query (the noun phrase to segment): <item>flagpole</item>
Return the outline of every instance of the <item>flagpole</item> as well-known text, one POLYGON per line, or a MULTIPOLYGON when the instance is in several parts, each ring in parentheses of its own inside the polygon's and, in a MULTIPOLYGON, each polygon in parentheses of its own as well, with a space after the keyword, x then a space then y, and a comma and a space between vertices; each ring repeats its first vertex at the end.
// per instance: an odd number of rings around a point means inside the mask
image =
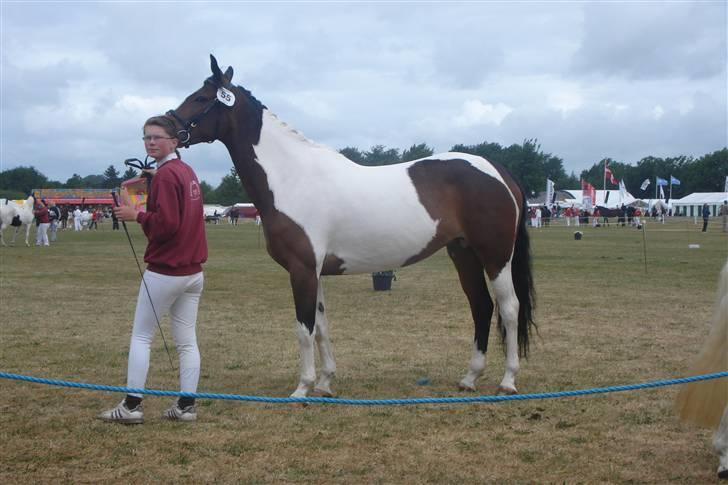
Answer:
MULTIPOLYGON (((604 160, 603 180, 603 184, 604 198, 606 199, 606 177, 607 159, 604 160)), ((606 201, 604 203, 605 207, 606 205, 606 201)), ((596 206, 596 202, 595 200, 595 204, 596 206)))

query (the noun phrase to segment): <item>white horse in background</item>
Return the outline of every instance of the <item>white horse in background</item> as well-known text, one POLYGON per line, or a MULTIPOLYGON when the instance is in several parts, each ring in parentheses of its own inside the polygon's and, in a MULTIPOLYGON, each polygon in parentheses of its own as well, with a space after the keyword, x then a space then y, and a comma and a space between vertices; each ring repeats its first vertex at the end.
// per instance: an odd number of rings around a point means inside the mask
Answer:
POLYGON ((31 194, 21 205, 13 201, 8 201, 0 207, 0 242, 2 246, 6 246, 3 235, 4 231, 6 227, 12 225, 13 219, 18 218, 21 225, 16 226, 11 245, 14 245, 18 233, 22 225, 26 226, 25 244, 29 247, 29 237, 30 229, 34 220, 34 215, 33 210, 35 202, 35 198, 31 194))
MULTIPOLYGON (((683 385, 676 401, 676 408, 682 420, 691 422, 704 427, 716 429, 713 441, 714 447, 719 456, 718 478, 728 480, 728 378, 722 378, 695 382, 683 385)), ((691 369, 689 375, 697 375, 716 372, 728 371, 728 261, 721 272, 712 326, 699 357, 691 369)))

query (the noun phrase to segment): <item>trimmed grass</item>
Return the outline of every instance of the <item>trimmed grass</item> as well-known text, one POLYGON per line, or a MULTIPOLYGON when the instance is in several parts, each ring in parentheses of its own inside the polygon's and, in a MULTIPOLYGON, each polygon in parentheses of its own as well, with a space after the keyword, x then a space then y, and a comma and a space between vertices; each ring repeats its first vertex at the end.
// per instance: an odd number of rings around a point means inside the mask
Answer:
MULTIPOLYGON (((121 396, 0 380, 0 482, 35 482, 160 481, 164 482, 321 483, 645 482, 712 483, 717 462, 709 446, 710 432, 679 424, 671 410, 676 387, 576 398, 493 404, 397 407, 289 406, 200 401, 199 422, 188 426, 157 420, 169 400, 152 397, 145 399, 146 424, 134 427, 109 425, 93 419, 98 412, 116 404, 121 396)), ((677 218, 664 225, 648 223, 646 234, 648 266, 645 274, 642 232, 629 228, 581 228, 585 238, 575 242, 572 228, 557 226, 531 231, 538 305, 536 315, 539 328, 529 360, 523 360, 517 386, 522 393, 578 389, 682 376, 707 335, 718 273, 728 254, 728 239, 713 223, 705 235, 689 220, 677 218)), ((139 278, 125 235, 104 225, 100 232, 62 233, 52 248, 0 248, 0 368, 7 372, 114 385, 125 384, 126 356, 139 278)), ((369 275, 325 278, 324 285, 338 374, 333 386, 340 396, 362 398, 457 396, 456 384, 466 370, 472 339, 470 314, 453 266, 443 251, 417 265, 399 270, 391 292, 374 292, 369 275)), ((202 363, 200 391, 285 396, 294 390, 299 375, 293 304, 287 273, 268 258, 256 225, 207 225, 210 250, 198 323, 202 363)), ((160 338, 153 346, 148 388, 177 389, 177 375, 170 370, 160 338)), ((492 332, 487 371, 479 383, 479 393, 492 394, 502 377, 504 363, 497 330, 492 332)), ((136 225, 129 226, 138 252, 143 254, 144 238, 136 225)), ((167 320, 164 334, 173 347, 167 320)))

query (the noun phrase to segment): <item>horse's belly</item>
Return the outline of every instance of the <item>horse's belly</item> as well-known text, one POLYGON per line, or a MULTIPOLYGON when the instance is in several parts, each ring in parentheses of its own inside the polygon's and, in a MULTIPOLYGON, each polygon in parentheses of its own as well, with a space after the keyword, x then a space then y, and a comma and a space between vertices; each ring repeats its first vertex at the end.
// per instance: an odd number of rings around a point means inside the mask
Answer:
POLYGON ((409 260, 423 252, 435 236, 436 232, 436 225, 431 219, 429 224, 421 224, 414 228, 412 223, 408 224, 406 229, 383 231, 374 230, 348 234, 338 233, 328 244, 329 253, 334 255, 342 261, 341 268, 345 274, 365 273, 390 269, 401 267, 409 260))

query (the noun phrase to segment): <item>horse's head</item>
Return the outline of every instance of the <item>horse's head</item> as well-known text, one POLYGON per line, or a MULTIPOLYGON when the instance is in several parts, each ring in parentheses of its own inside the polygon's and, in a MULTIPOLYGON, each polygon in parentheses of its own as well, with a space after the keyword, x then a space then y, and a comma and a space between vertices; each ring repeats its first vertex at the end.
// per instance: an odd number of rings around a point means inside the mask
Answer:
POLYGON ((238 139, 254 144, 258 143, 262 121, 262 105, 249 92, 238 86, 232 85, 233 68, 229 66, 223 74, 214 56, 210 55, 212 75, 205 80, 202 87, 188 96, 176 110, 170 110, 165 114, 175 123, 180 144, 185 147, 202 142, 225 141, 225 138, 234 133, 238 139))

